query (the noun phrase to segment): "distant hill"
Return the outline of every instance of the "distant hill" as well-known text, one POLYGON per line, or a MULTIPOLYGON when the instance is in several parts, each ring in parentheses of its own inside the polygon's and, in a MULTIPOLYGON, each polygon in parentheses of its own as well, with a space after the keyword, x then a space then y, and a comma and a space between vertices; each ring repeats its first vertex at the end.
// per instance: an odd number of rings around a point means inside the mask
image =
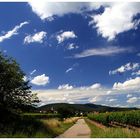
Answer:
POLYGON ((124 111, 133 110, 137 110, 137 108, 125 108, 113 107, 98 105, 87 103, 89 104, 76 104, 60 103, 56 103, 54 104, 48 104, 37 108, 39 109, 36 110, 41 111, 51 111, 52 109, 56 111, 62 108, 63 108, 67 109, 66 108, 74 110, 72 111, 82 112, 86 112, 84 113, 91 112, 95 112, 93 111, 101 112, 105 112, 109 111, 107 112, 116 111, 124 111))

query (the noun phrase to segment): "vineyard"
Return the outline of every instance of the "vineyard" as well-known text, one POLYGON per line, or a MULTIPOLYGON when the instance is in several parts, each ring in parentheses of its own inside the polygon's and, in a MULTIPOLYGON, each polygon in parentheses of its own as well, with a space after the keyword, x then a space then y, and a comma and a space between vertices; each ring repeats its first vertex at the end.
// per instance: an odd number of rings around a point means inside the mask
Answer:
POLYGON ((88 118, 92 120, 96 121, 103 124, 103 125, 110 126, 108 125, 114 123, 112 122, 116 122, 118 123, 130 125, 138 127, 140 127, 140 110, 132 110, 134 111, 129 111, 115 112, 111 112, 103 113, 95 114, 91 113, 93 114, 88 114, 88 118))

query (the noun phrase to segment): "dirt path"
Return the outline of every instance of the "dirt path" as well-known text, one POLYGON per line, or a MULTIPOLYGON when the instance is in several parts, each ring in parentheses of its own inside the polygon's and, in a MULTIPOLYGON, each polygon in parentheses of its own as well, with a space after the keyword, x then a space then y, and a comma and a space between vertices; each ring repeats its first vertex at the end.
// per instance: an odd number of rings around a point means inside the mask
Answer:
POLYGON ((87 124, 86 123, 84 119, 80 119, 75 123, 77 124, 75 124, 70 128, 58 137, 59 138, 90 138, 91 131, 87 124))

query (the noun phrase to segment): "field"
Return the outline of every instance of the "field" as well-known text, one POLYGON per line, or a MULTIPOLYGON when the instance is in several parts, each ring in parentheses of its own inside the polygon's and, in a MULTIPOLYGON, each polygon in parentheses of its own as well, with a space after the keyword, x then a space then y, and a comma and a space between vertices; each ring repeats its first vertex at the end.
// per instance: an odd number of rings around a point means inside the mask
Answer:
POLYGON ((61 121, 58 119, 51 119, 47 120, 49 119, 43 120, 45 119, 41 120, 45 126, 47 126, 52 134, 53 134, 53 137, 56 137, 63 133, 65 131, 73 125, 78 119, 78 117, 71 117, 73 118, 68 118, 63 121, 61 121))
MULTIPOLYGON (((3 125, 1 125, 1 130, 0 137, 7 138, 54 138, 65 132, 65 131, 73 125, 74 125, 76 121, 80 118, 85 118, 86 122, 88 125, 91 131, 91 137, 94 138, 140 138, 140 112, 139 110, 136 110, 132 111, 113 112, 101 113, 91 113, 87 115, 87 119, 86 117, 77 117, 63 118, 63 120, 59 114, 53 114, 33 113, 25 113, 18 115, 14 114, 10 114, 10 112, 6 112, 4 118, 0 117, 2 119, 7 121, 3 121, 3 125)), ((82 129, 84 128, 79 128, 82 129)))
POLYGON ((26 117, 39 119, 43 119, 44 117, 44 119, 49 118, 60 118, 60 114, 52 114, 38 113, 23 113, 22 115, 26 117))
POLYGON ((87 119, 86 120, 86 121, 91 130, 91 138, 140 138, 140 132, 132 130, 127 128, 117 127, 102 127, 102 125, 98 125, 95 123, 87 119))
POLYGON ((140 112, 138 109, 137 111, 135 110, 131 111, 127 111, 119 112, 109 112, 105 113, 93 114, 88 114, 88 118, 92 120, 94 120, 98 122, 108 126, 109 125, 115 122, 126 125, 131 125, 135 126, 140 127, 140 112))
POLYGON ((88 114, 88 118, 86 121, 90 128, 92 132, 91 137, 102 138, 109 138, 107 137, 114 138, 140 138, 140 111, 125 111, 123 112, 110 112, 104 113, 88 114), (91 120, 88 120, 89 119, 91 120))
POLYGON ((51 138, 55 137, 59 135, 74 124, 78 118, 70 118, 63 120, 57 117, 59 116, 55 114, 49 114, 31 113, 26 113, 24 114, 18 115, 14 115, 12 114, 8 116, 7 114, 7 118, 5 123, 4 121, 2 126, 1 124, 1 128, 0 137, 3 138, 51 138))

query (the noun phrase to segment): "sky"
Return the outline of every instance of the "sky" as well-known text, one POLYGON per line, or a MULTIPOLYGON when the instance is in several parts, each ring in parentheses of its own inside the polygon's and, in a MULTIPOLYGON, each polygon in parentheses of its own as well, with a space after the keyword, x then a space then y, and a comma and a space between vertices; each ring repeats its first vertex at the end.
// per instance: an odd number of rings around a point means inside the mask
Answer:
POLYGON ((20 65, 25 74, 24 81, 29 80, 33 93, 38 93, 38 96, 41 101, 39 105, 64 102, 67 103, 82 103, 80 104, 89 103, 120 107, 140 107, 140 38, 140 3, 127 2, 123 3, 111 2, 98 3, 84 2, 85 3, 77 2, 52 2, 54 3, 43 1, 31 1, 27 2, 5 3, 0 2, 0 51, 9 56, 12 56, 20 65))

